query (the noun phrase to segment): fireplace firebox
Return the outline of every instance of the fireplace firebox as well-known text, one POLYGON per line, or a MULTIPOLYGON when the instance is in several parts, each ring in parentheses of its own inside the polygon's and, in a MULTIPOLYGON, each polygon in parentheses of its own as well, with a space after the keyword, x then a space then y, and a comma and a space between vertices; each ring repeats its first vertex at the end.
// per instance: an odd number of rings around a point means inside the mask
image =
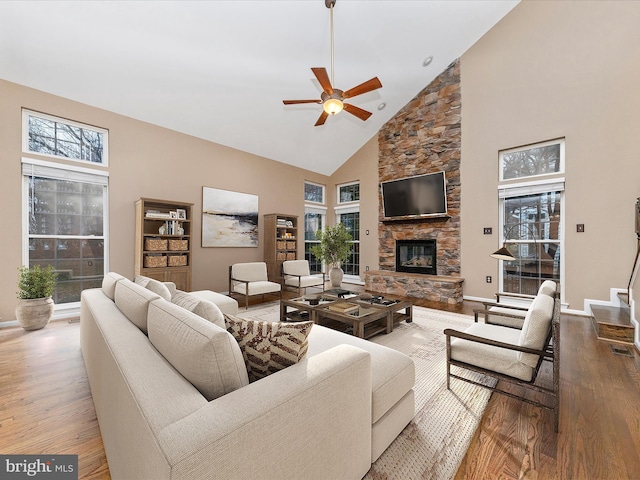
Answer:
POLYGON ((421 239, 419 240, 396 240, 396 272, 404 272, 437 275, 436 252, 436 239, 421 239))

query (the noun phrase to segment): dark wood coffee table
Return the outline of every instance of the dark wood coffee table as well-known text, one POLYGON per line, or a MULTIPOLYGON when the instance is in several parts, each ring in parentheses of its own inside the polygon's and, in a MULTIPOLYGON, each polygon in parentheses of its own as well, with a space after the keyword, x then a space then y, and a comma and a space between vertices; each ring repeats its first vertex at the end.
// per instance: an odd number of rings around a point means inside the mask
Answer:
POLYGON ((303 297, 281 300, 280 307, 280 321, 295 321, 310 320, 316 323, 323 323, 330 320, 351 326, 353 330, 353 335, 362 338, 369 338, 381 332, 390 333, 393 329, 394 324, 401 321, 412 322, 412 303, 407 300, 375 297, 365 299, 359 296, 344 299, 329 295, 322 295, 319 303, 315 305, 303 297), (336 304, 345 304, 353 305, 353 311, 343 312, 334 310, 336 304))

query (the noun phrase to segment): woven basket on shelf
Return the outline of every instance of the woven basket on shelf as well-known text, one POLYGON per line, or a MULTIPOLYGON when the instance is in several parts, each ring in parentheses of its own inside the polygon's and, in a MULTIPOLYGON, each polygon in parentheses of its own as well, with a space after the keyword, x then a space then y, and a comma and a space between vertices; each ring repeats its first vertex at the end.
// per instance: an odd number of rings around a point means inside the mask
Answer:
POLYGON ((279 260, 286 260, 286 253, 282 252, 277 252, 276 255, 276 259, 279 260))
POLYGON ((145 238, 144 245, 144 249, 148 251, 162 251, 167 250, 167 239, 145 238))
POLYGON ((296 255, 295 252, 290 252, 286 254, 286 259, 289 260, 294 260, 296 259, 296 255))
POLYGON ((292 241, 287 241, 286 244, 286 248, 289 250, 295 250, 296 248, 296 242, 292 241))
POLYGON ((187 255, 169 255, 168 258, 168 264, 170 267, 181 266, 186 266, 187 264, 187 255))
POLYGON ((168 244, 168 250, 173 251, 184 251, 188 250, 188 240, 176 239, 169 239, 168 244))
POLYGON ((167 257, 162 255, 144 255, 144 267, 148 268, 167 267, 167 257))
POLYGON ((286 242, 284 241, 277 241, 276 244, 276 248, 280 250, 282 250, 286 249, 286 242))

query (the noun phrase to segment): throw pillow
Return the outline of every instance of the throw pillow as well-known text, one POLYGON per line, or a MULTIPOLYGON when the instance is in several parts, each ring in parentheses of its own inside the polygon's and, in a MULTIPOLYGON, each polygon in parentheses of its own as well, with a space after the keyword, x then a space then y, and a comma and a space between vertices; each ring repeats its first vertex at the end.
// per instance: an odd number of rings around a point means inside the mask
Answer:
POLYGON ((245 362, 250 382, 263 378, 298 362, 304 358, 308 349, 308 336, 313 325, 312 321, 295 323, 269 322, 248 320, 224 314, 227 331, 231 333, 238 343, 245 362))
POLYGON ((171 301, 171 293, 165 284, 157 280, 147 277, 138 275, 135 279, 135 283, 140 285, 156 294, 160 296, 167 301, 171 301))
POLYGON ((171 298, 171 302, 197 315, 226 330, 225 320, 221 311, 213 302, 202 299, 188 293, 179 291, 171 298))

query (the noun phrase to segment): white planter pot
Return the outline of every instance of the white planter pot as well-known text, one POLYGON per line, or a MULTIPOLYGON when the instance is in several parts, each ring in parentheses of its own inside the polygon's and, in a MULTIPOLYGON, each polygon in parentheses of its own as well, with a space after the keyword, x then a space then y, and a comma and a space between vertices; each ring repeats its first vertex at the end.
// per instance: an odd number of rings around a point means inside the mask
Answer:
POLYGON ((20 326, 26 330, 35 330, 40 329, 46 326, 52 317, 54 309, 54 303, 51 297, 46 298, 32 299, 24 299, 20 300, 18 305, 15 310, 16 317, 20 326))
POLYGON ((332 267, 329 271, 329 277, 331 285, 334 288, 339 288, 341 285, 344 274, 343 270, 339 267, 332 267))

